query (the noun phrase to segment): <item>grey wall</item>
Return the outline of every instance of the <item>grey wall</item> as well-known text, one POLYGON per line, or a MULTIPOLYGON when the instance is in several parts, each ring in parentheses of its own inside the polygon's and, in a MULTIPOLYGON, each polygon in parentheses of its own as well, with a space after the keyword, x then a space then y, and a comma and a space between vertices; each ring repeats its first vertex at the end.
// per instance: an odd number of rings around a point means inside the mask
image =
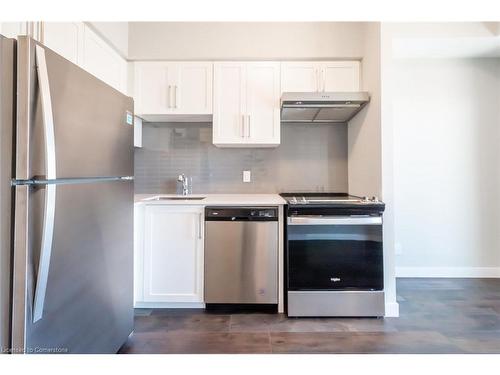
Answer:
POLYGON ((129 27, 129 59, 134 60, 223 60, 240 59, 245 60, 288 59, 338 59, 361 58, 363 50, 364 28, 367 23, 359 22, 130 22, 129 27))
POLYGON ((382 196, 381 161, 382 144, 381 139, 381 86, 380 73, 381 69, 380 60, 380 23, 367 23, 364 44, 363 61, 361 65, 362 81, 362 90, 370 92, 370 103, 356 116, 349 122, 348 131, 349 175, 349 183, 350 193, 361 196, 376 196, 386 198, 382 196))
POLYGON ((212 145, 212 127, 210 123, 196 124, 176 123, 178 124, 143 124, 143 148, 137 148, 135 152, 135 193, 174 193, 177 176, 182 172, 193 177, 193 193, 272 193, 286 191, 337 191, 344 192, 348 190, 347 154, 347 125, 324 124, 320 125, 292 124, 282 125, 281 145, 276 148, 263 149, 219 148, 212 145), (252 183, 242 183, 242 170, 250 170, 252 174, 252 183))

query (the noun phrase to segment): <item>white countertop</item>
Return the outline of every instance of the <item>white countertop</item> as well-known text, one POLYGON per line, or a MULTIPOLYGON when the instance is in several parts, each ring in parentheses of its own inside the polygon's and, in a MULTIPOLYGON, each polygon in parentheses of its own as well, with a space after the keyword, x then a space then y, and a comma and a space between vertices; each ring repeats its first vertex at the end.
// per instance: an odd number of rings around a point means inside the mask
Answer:
POLYGON ((244 205, 248 206, 259 205, 259 206, 268 205, 273 206, 286 204, 286 201, 277 194, 193 194, 186 197, 205 197, 205 199, 198 199, 162 200, 155 200, 154 197, 181 197, 183 196, 172 194, 135 194, 135 203, 159 204, 168 205, 186 205, 209 206, 221 206, 244 205))

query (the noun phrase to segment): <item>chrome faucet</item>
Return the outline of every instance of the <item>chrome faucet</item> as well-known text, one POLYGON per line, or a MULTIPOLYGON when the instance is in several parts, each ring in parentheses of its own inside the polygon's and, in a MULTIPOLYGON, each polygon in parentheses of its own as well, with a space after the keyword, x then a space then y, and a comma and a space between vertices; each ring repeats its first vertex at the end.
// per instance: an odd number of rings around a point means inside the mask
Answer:
POLYGON ((182 174, 178 176, 178 182, 182 183, 182 195, 189 195, 190 191, 189 181, 185 174, 182 174))

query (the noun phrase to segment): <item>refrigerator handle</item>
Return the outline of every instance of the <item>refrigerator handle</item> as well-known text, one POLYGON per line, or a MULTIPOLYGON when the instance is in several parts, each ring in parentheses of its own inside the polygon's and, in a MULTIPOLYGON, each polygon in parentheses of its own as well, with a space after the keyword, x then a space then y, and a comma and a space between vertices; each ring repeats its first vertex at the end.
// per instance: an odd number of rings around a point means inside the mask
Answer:
MULTIPOLYGON (((33 317, 33 322, 36 322, 42 318, 51 256, 55 214, 56 184, 45 184, 45 202, 42 233, 41 249, 40 254, 34 300, 33 317)), ((36 48, 36 56, 38 79, 41 98, 41 102, 45 143, 45 154, 46 180, 56 179, 56 164, 54 126, 49 83, 48 73, 45 55, 45 51, 42 47, 37 45, 36 48)))
POLYGON ((54 229, 55 206, 56 190, 56 184, 47 184, 45 187, 45 202, 43 222, 41 247, 35 291, 33 314, 33 322, 36 322, 42 318, 44 306, 47 284, 49 271, 54 229))
POLYGON ((56 157, 55 146, 54 125, 50 89, 48 71, 45 56, 45 49, 37 44, 36 49, 36 58, 38 78, 39 87, 41 98, 42 115, 44 132, 45 152, 45 162, 46 174, 45 179, 56 179, 56 157))

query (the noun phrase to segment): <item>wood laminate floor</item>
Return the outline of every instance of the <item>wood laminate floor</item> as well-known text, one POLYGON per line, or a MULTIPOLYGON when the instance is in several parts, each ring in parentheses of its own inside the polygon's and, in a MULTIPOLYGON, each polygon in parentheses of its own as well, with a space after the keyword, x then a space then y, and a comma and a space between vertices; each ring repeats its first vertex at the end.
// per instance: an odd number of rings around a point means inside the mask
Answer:
POLYGON ((119 353, 216 353, 220 354, 235 353, 500 353, 500 279, 398 279, 397 286, 400 317, 380 319, 324 318, 288 318, 282 314, 207 312, 203 310, 169 309, 137 309, 135 319, 135 331, 119 353))

